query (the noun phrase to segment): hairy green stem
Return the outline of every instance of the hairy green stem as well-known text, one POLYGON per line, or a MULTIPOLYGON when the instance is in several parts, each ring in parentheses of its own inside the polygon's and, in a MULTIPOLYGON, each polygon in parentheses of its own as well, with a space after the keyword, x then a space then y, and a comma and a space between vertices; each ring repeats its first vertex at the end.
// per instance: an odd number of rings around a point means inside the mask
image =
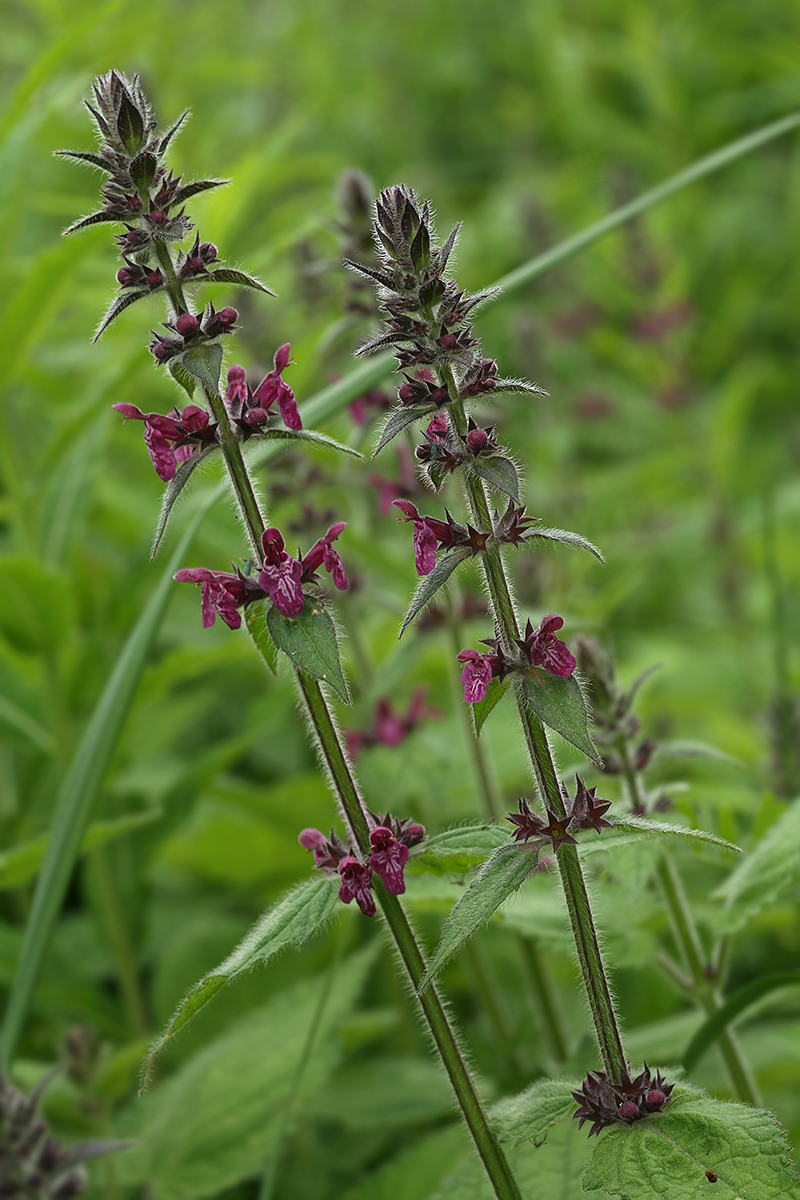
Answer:
MULTIPOLYGON (((656 872, 660 888, 664 897, 675 939, 690 975, 689 992, 708 1016, 714 1016, 721 1008, 716 987, 717 973, 707 957, 676 867, 668 855, 662 851, 657 864, 656 872)), ((756 1107, 762 1106, 756 1085, 737 1040, 731 1029, 725 1029, 716 1039, 737 1098, 756 1107)), ((615 744, 625 785, 632 808, 638 811, 646 811, 646 797, 639 774, 632 761, 628 744, 624 738, 619 738, 615 744)))
MULTIPOLYGON (((429 985, 418 999, 461 1110, 498 1200, 523 1200, 502 1149, 492 1130, 435 987, 429 985)), ((335 793, 354 843, 365 860, 371 849, 366 812, 339 734, 319 683, 306 673, 295 669, 296 679, 335 793)), ((261 538, 265 525, 238 442, 232 435, 222 401, 217 392, 206 388, 208 400, 223 432, 221 445, 228 472, 243 515, 252 547, 257 554, 261 548, 261 538)), ((424 959, 405 913, 397 897, 388 894, 378 880, 376 887, 376 898, 415 991, 419 988, 427 970, 424 959)))
MULTIPOLYGON (((387 893, 378 881, 376 888, 376 897, 415 991, 466 1122, 499 1200, 521 1200, 521 1196, 504 1154, 492 1131, 435 987, 431 985, 419 994, 419 988, 426 971, 425 963, 413 932, 398 898, 387 893)), ((297 672, 301 692, 328 770, 343 808, 356 845, 363 857, 367 857, 370 850, 369 831, 362 801, 339 737, 318 682, 302 672, 297 672)))
MULTIPOLYGON (((627 1064, 576 845, 561 844, 556 857, 580 967, 598 1044, 605 1068, 612 1079, 619 1079, 627 1064)), ((525 702, 521 692, 517 692, 518 709, 534 775, 542 800, 558 817, 566 816, 566 811, 557 774, 544 727, 525 702)), ((499 547, 492 544, 481 557, 496 623, 505 648, 511 652, 519 635, 517 618, 499 547)), ((467 498, 476 527, 484 531, 492 529, 489 507, 482 480, 473 474, 467 474, 465 480, 467 498)), ((466 417, 452 372, 446 372, 446 381, 451 398, 450 410, 456 432, 463 437, 467 429, 466 417)))

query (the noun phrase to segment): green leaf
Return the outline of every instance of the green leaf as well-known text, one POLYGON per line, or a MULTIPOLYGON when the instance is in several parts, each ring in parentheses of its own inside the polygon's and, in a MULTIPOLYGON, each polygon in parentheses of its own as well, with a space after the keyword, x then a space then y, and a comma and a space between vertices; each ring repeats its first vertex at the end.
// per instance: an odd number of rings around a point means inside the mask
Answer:
POLYGON ((168 361, 167 368, 173 378, 186 392, 191 400, 197 387, 197 380, 195 376, 189 372, 182 366, 181 357, 177 356, 168 361))
POLYGON ((254 289, 271 296, 276 295, 257 279, 240 270, 227 267, 221 267, 209 271, 205 274, 199 276, 192 282, 223 282, 254 289))
POLYGON ((796 885, 800 871, 800 802, 795 802, 767 832, 756 846, 733 871, 724 883, 712 893, 712 898, 724 902, 726 910, 721 915, 722 928, 729 933, 740 928, 769 906, 780 896, 796 885))
POLYGON ((225 961, 193 986, 178 1006, 168 1024, 151 1047, 144 1065, 142 1087, 146 1088, 156 1058, 163 1048, 210 1000, 218 991, 233 979, 259 965, 263 965, 286 947, 301 945, 325 925, 336 913, 338 880, 324 875, 315 875, 295 887, 280 901, 265 912, 253 928, 225 961))
POLYGON ((303 441, 311 443, 346 454, 362 461, 365 457, 356 449, 346 445, 327 435, 317 431, 308 429, 291 430, 275 426, 277 427, 266 427, 258 430, 259 441, 274 440, 290 442, 297 441, 303 441))
POLYGON ((584 1189, 627 1200, 641 1200, 650 1196, 673 1200, 696 1200, 710 1194, 723 1200, 784 1200, 797 1194, 798 1180, 791 1168, 784 1132, 770 1112, 716 1100, 692 1090, 677 1087, 664 1113, 641 1120, 630 1127, 620 1122, 602 1133, 582 1177, 584 1189), (718 1177, 711 1192, 706 1171, 713 1171, 718 1177))
POLYGON ((739 1016, 772 992, 781 991, 786 988, 800 986, 800 970, 789 972, 776 972, 763 975, 740 988, 725 1000, 724 1004, 701 1026, 692 1039, 683 1056, 683 1068, 689 1073, 725 1029, 739 1016))
MULTIPOLYGON (((181 205, 194 196, 206 191, 227 185, 231 181, 211 179, 212 180, 203 180, 193 181, 177 189, 172 200, 172 205, 175 206, 181 205)), ((266 290, 261 287, 261 285, 257 285, 262 290, 266 290)))
POLYGON ((178 361, 183 368, 192 375, 197 377, 205 387, 214 393, 218 393, 222 359, 223 355, 223 348, 219 342, 200 342, 191 346, 179 356, 178 361))
POLYGON ((143 289, 127 292, 115 298, 102 318, 91 342, 96 343, 110 324, 124 311, 135 302, 148 296, 157 294, 163 285, 154 289, 143 289))
POLYGON ((573 1090, 578 1090, 581 1085, 579 1080, 559 1079, 536 1082, 520 1094, 500 1102, 493 1110, 493 1116, 501 1126, 503 1141, 510 1140, 517 1144, 530 1139, 538 1146, 543 1144, 550 1129, 561 1121, 571 1118, 577 1106, 571 1094, 573 1090))
POLYGON ((605 560, 600 550, 585 538, 575 532, 554 528, 534 528, 526 537, 523 546, 533 547, 537 541, 557 542, 581 549, 593 555, 596 559, 605 565, 605 560))
POLYGON ((114 1160, 123 1188, 146 1184, 151 1200, 198 1200, 216 1198, 244 1180, 260 1175, 274 1145, 280 1142, 288 1109, 299 1116, 339 1066, 342 1050, 337 1030, 356 1004, 375 956, 374 946, 338 966, 335 975, 305 981, 273 997, 267 1005, 246 1015, 224 1034, 192 1056, 175 1074, 137 1103, 134 1114, 137 1145, 114 1160), (313 1053, 307 1054, 310 1030, 313 1035, 313 1053))
POLYGON ((340 661, 334 623, 320 600, 316 600, 306 597, 304 608, 297 618, 284 617, 273 605, 268 614, 267 621, 269 630, 278 648, 286 653, 296 667, 316 678, 331 685, 348 705, 349 696, 340 661))
POLYGON ((264 602, 257 601, 244 608, 244 622, 258 651, 269 670, 273 675, 277 673, 277 649, 268 627, 268 618, 269 606, 264 602))
POLYGON ((537 856, 530 848, 514 844, 507 844, 496 850, 480 869, 453 910, 444 926, 440 941, 418 990, 422 991, 457 951, 482 925, 486 923, 501 904, 520 887, 536 865, 537 856))
MULTIPOLYGON (((740 847, 705 831, 665 823, 642 817, 631 816, 619 817, 611 815, 612 829, 624 834, 629 833, 640 836, 671 837, 712 845, 733 853, 741 853, 740 847)), ((605 839, 605 845, 600 845, 599 849, 613 849, 612 831, 604 830, 599 843, 605 839)), ((629 844, 629 839, 621 839, 619 845, 629 844)))
POLYGON ((518 504, 519 500, 519 478, 516 466, 511 459, 503 456, 489 456, 478 458, 470 462, 469 466, 472 471, 491 486, 507 495, 518 504))
POLYGON ((48 754, 52 754, 56 748, 56 741, 49 731, 27 712, 5 696, 0 696, 0 721, 5 723, 28 739, 36 747, 48 754))
MULTIPOLYGON (((49 838, 45 835, 17 845, 0 855, 0 890, 8 890, 27 885, 36 877, 46 853, 49 838)), ((80 847, 80 853, 85 854, 158 819, 163 815, 160 811, 150 811, 93 823, 86 831, 80 847)))
POLYGON ((429 575, 422 577, 416 589, 410 606, 404 618, 399 634, 401 638, 408 626, 433 598, 457 567, 471 555, 469 548, 463 547, 451 551, 439 559, 429 575))
MULTIPOLYGON (((585 1200, 580 1177, 591 1148, 584 1130, 579 1132, 576 1122, 564 1121, 553 1127, 540 1147, 529 1141, 517 1147, 506 1147, 506 1156, 523 1197, 528 1200, 585 1200)), ((496 1195, 477 1156, 473 1155, 468 1159, 461 1162, 432 1196, 427 1195, 424 1200, 496 1200, 496 1195)), ((492 1120, 501 1105, 491 1111, 492 1120)))
POLYGON ((387 1129, 412 1126, 444 1119, 452 1114, 453 1104, 452 1090, 441 1065, 431 1060, 409 1056, 405 1057, 381 1057, 355 1063, 338 1071, 325 1090, 315 1097, 309 1115, 348 1129, 363 1130, 387 1129))
POLYGON ((556 731, 595 762, 599 763, 597 753, 591 741, 588 725, 588 715, 581 690, 574 674, 565 679, 554 675, 542 668, 533 667, 526 674, 522 684, 523 696, 534 713, 543 723, 556 731))
POLYGON ((510 681, 506 679, 502 681, 496 678, 490 681, 484 699, 470 706, 476 735, 479 736, 485 721, 507 691, 510 681))
POLYGON ((427 838, 422 852, 412 856, 409 863, 409 870, 441 875, 446 874, 462 874, 489 858, 494 851, 509 844, 511 833, 510 827, 489 824, 465 825, 427 838))
POLYGON ((216 446, 209 446, 178 465, 175 476, 167 485, 163 495, 159 517, 157 523, 150 554, 151 560, 155 558, 165 531, 169 517, 177 500, 199 463, 215 450, 216 446))
POLYGON ((403 406, 392 411, 383 425, 378 443, 373 453, 373 457, 377 456, 386 445, 404 429, 414 422, 430 415, 437 410, 429 406, 403 406))

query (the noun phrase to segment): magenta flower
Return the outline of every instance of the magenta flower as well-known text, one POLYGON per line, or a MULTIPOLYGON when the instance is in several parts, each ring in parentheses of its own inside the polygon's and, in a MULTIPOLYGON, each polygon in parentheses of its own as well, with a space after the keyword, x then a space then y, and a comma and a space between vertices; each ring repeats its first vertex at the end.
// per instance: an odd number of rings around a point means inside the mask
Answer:
POLYGON ((332 576, 334 584, 338 590, 346 590, 347 582, 342 562, 337 552, 333 549, 332 544, 340 535, 346 527, 346 522, 338 522, 331 526, 323 538, 319 539, 303 558, 302 563, 304 577, 311 574, 323 565, 332 576))
POLYGON ((144 414, 135 404, 119 403, 111 406, 126 419, 142 420, 145 426, 144 438, 148 453, 158 476, 165 482, 171 481, 176 474, 177 464, 195 456, 201 446, 210 444, 216 440, 216 425, 210 424, 209 414, 195 405, 189 405, 180 412, 176 410, 174 416, 165 416, 155 413, 144 414))
POLYGON ((341 861, 338 868, 338 872, 342 882, 338 893, 339 897, 344 903, 349 904, 354 898, 363 915, 374 916, 376 909, 371 889, 371 868, 352 856, 348 856, 341 861))
POLYGON ((313 852, 314 866, 328 874, 338 873, 339 864, 347 857, 347 849, 331 830, 330 838, 325 838, 321 832, 315 829, 307 828, 300 833, 298 841, 305 849, 313 852))
POLYGON ((202 585, 201 611, 203 627, 208 628, 214 625, 217 614, 232 629, 238 629, 241 625, 241 618, 237 607, 256 596, 249 595, 248 583, 240 576, 211 571, 204 568, 182 569, 175 574, 174 579, 180 582, 191 582, 202 585))
POLYGON ((304 607, 305 599, 302 587, 303 567, 300 561, 291 557, 285 550, 284 538, 276 528, 269 528, 262 534, 262 544, 264 551, 264 562, 258 577, 259 583, 263 589, 269 596, 281 614, 288 617, 297 617, 304 607))
POLYGON ((254 391, 247 385, 245 369, 238 365, 230 366, 227 376, 227 386, 224 400, 231 418, 246 438, 268 423, 272 406, 277 403, 286 428, 296 431, 302 429, 302 423, 293 392, 281 377, 283 371, 290 363, 290 343, 279 348, 274 357, 274 369, 262 381, 254 391))
POLYGON ((410 853, 407 845, 395 838, 391 829, 383 826, 379 826, 371 831, 370 840, 372 850, 369 861, 370 868, 380 877, 387 892, 392 895, 400 895, 406 891, 403 872, 410 853))
POLYGON ((438 545, 449 546, 455 543, 454 529, 448 523, 426 516, 421 516, 415 506, 407 500, 397 499, 392 503, 406 515, 397 519, 399 522, 414 521, 413 540, 417 573, 421 576, 429 575, 434 569, 438 545))
POLYGON ((465 664, 459 680, 464 687, 464 698, 467 703, 477 703, 485 699, 489 684, 493 676, 498 674, 501 665, 498 656, 479 652, 468 648, 459 653, 458 660, 465 664))
POLYGON ((346 527, 346 523, 338 522, 333 525, 324 536, 315 543, 302 560, 293 558, 286 552, 284 540, 280 532, 275 528, 266 529, 261 538, 264 551, 264 562, 258 577, 259 584, 269 596, 282 615, 296 618, 302 611, 305 601, 303 583, 310 581, 318 568, 324 565, 327 571, 332 574, 334 585, 341 590, 347 589, 347 582, 343 565, 337 552, 333 549, 332 544, 346 527))
POLYGON ((563 678, 569 677, 576 668, 576 660, 564 643, 555 636, 555 632, 563 627, 564 621, 559 615, 551 614, 543 619, 538 629, 534 631, 528 621, 525 633, 525 639, 521 646, 532 665, 544 667, 550 673, 563 678))

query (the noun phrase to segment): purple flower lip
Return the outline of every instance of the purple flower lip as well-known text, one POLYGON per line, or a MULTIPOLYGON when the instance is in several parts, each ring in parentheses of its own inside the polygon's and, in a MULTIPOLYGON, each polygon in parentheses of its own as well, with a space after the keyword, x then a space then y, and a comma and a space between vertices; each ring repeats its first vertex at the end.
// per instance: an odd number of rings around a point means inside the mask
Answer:
POLYGON ((286 343, 277 350, 274 357, 274 369, 267 374, 255 390, 247 386, 245 370, 239 365, 232 365, 228 372, 225 403, 231 418, 246 439, 268 423, 271 408, 276 405, 287 428, 294 431, 302 430, 302 422, 293 391, 282 377, 282 373, 292 362, 290 355, 290 344, 286 343))
POLYGON ((172 417, 154 413, 144 413, 134 404, 118 403, 112 406, 125 420, 134 419, 144 421, 144 438, 149 457, 160 479, 169 483, 175 476, 178 464, 194 456, 203 447, 216 443, 216 423, 212 423, 208 413, 194 405, 189 405, 172 417))

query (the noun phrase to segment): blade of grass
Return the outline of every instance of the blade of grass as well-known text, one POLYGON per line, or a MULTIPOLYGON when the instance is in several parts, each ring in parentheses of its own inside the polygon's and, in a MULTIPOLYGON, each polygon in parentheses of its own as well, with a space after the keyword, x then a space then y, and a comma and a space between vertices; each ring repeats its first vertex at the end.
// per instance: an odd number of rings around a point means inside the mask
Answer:
POLYGON ((770 973, 750 982, 734 992, 716 1012, 710 1015, 694 1036, 684 1054, 682 1065, 687 1072, 691 1072, 706 1052, 729 1026, 733 1020, 772 992, 800 986, 800 971, 770 973))
POLYGON ((94 711, 58 793, 42 869, 38 878, 18 964, 5 1016, 0 1043, 0 1061, 7 1072, 15 1053, 38 977, 52 937, 72 871, 79 854, 88 822, 130 707, 150 650, 172 593, 172 576, 179 566, 198 528, 205 509, 204 504, 189 526, 127 641, 94 711))

